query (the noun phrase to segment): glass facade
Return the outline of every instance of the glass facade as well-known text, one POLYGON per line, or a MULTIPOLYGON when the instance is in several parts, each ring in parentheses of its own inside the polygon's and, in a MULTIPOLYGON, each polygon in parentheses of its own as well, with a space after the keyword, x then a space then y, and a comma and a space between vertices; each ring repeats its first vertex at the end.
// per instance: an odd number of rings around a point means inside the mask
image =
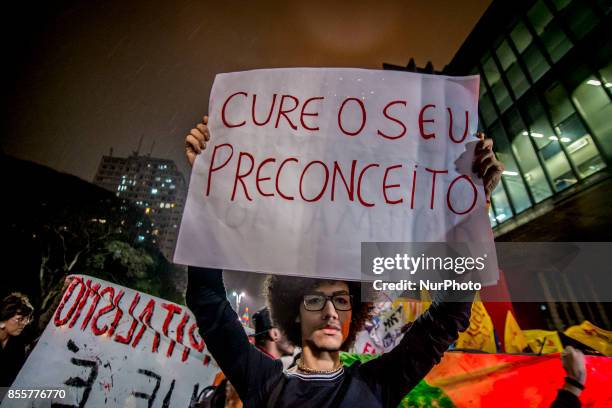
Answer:
POLYGON ((480 126, 488 136, 493 138, 496 154, 506 167, 502 181, 493 194, 489 216, 492 227, 498 227, 529 208, 562 192, 609 166, 612 160, 612 63, 603 51, 596 54, 591 50, 593 37, 601 37, 601 27, 610 11, 609 3, 578 0, 537 0, 532 2, 503 29, 489 40, 477 61, 476 71, 481 75, 481 92, 479 106, 480 126))

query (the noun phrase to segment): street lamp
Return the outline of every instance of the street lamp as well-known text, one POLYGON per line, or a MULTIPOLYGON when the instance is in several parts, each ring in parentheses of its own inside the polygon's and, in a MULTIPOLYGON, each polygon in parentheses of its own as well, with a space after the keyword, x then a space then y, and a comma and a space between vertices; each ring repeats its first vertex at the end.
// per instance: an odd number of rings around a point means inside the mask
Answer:
POLYGON ((239 313, 239 305, 242 298, 246 295, 244 292, 240 292, 240 294, 238 294, 235 290, 232 294, 232 296, 236 297, 236 313, 240 314, 239 313))

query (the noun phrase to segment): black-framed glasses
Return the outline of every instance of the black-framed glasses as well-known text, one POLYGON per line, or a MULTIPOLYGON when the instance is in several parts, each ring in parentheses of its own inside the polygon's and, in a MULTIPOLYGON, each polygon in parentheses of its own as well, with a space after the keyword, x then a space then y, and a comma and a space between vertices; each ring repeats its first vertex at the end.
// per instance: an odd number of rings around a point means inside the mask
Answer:
POLYGON ((303 302, 304 306, 307 311, 320 311, 324 308, 327 301, 331 301, 337 311, 347 311, 352 310, 353 296, 348 294, 336 294, 329 296, 321 294, 308 294, 303 296, 303 302))
POLYGON ((28 316, 15 315, 13 318, 16 323, 22 325, 27 325, 32 322, 32 318, 28 316))

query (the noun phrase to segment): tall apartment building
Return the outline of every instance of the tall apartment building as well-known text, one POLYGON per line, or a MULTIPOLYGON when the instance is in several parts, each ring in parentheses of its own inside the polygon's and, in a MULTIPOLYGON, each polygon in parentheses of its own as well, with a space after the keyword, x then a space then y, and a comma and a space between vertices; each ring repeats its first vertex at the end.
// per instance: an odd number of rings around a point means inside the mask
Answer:
POLYGON ((135 152, 130 157, 112 157, 112 151, 110 156, 103 156, 94 179, 94 184, 113 192, 119 197, 141 208, 151 221, 150 225, 137 225, 143 233, 137 238, 141 241, 147 240, 157 245, 166 258, 171 261, 173 256, 186 197, 186 185, 184 177, 172 160, 143 156, 135 152))

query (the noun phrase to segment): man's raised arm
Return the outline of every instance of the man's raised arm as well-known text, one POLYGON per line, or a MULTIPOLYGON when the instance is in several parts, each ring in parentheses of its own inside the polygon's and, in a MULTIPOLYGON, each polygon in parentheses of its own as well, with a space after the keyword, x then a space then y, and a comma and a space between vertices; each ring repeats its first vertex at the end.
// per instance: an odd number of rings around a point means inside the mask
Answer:
MULTIPOLYGON (((249 341, 236 313, 231 307, 227 299, 221 270, 189 266, 188 271, 188 281, 186 297, 187 304, 196 317, 200 334, 204 340, 207 347, 213 357, 236 390, 243 401, 252 401, 258 393, 261 397, 263 379, 269 377, 272 372, 282 371, 282 364, 272 360, 256 349, 249 341)), ((208 117, 204 116, 202 123, 196 125, 185 138, 186 157, 192 166, 196 157, 206 148, 206 142, 211 138, 207 127, 208 117)))
POLYGON ((252 401, 257 395, 261 396, 263 389, 263 380, 270 377, 272 373, 282 371, 282 363, 272 360, 254 347, 249 341, 236 313, 231 307, 226 297, 221 270, 193 267, 188 268, 188 283, 186 297, 187 304, 196 317, 200 333, 209 351, 234 387, 243 401, 252 401))
MULTIPOLYGON (((403 397, 438 363, 449 346, 458 339, 459 333, 467 329, 470 323, 471 306, 476 292, 470 291, 460 291, 446 292, 442 291, 436 293, 429 309, 415 321, 407 331, 399 344, 391 351, 376 359, 362 365, 360 369, 365 377, 381 385, 386 406, 397 406, 403 397)), ((492 193, 500 181, 505 166, 494 156, 492 139, 485 139, 483 132, 476 135, 481 139, 475 150, 473 165, 473 170, 483 181, 487 203, 492 193)))
POLYGON ((410 327, 405 333, 401 341, 394 349, 378 358, 363 364, 360 368, 364 376, 382 384, 383 397, 386 402, 385 406, 397 406, 403 397, 422 380, 425 376, 440 360, 451 344, 456 341, 460 332, 465 330, 469 327, 472 301, 474 297, 474 292, 462 292, 461 299, 446 299, 443 294, 437 294, 428 310, 421 315, 410 327))

